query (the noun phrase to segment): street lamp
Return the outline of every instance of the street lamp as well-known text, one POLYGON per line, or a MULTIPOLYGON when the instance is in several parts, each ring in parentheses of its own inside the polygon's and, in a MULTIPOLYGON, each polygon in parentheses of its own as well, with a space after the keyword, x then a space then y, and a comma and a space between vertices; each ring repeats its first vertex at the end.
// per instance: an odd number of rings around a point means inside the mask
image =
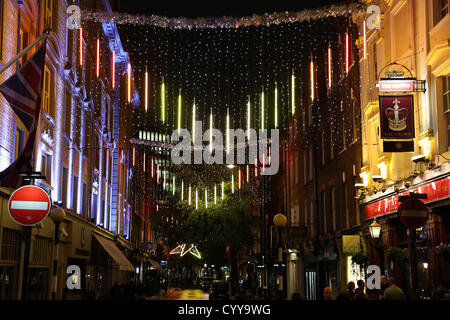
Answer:
POLYGON ((54 253, 53 270, 52 289, 52 300, 56 300, 57 286, 57 277, 58 259, 59 249, 58 251, 59 235, 59 229, 61 222, 63 222, 66 216, 65 211, 63 208, 59 207, 55 207, 51 210, 50 215, 50 217, 55 224, 55 230, 54 253))
POLYGON ((277 243, 278 247, 278 260, 280 265, 281 273, 282 271, 281 277, 281 281, 279 283, 279 287, 280 293, 283 297, 284 293, 284 280, 283 259, 283 255, 281 243, 281 229, 282 227, 286 227, 287 221, 287 219, 285 215, 280 212, 274 216, 273 221, 273 222, 277 229, 278 233, 278 239, 277 243))
POLYGON ((375 219, 374 220, 370 226, 369 224, 369 230, 372 238, 374 239, 378 239, 380 237, 381 229, 381 225, 378 223, 377 223, 375 219))

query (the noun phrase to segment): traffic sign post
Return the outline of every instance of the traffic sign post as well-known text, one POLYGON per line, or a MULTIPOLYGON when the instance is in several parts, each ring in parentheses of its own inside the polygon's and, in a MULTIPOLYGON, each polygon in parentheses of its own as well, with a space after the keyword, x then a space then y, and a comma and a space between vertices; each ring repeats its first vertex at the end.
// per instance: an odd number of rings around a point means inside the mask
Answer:
POLYGON ((417 261, 416 246, 416 229, 424 226, 428 218, 428 207, 419 199, 427 199, 427 194, 420 194, 412 192, 408 196, 399 196, 400 207, 399 205, 398 213, 402 222, 407 228, 409 241, 408 242, 408 246, 410 258, 410 276, 413 299, 416 299, 418 295, 417 261))
MULTIPOLYGON (((27 300, 29 296, 29 267, 30 253, 31 241, 32 225, 24 225, 25 240, 24 255, 23 269, 22 286, 22 300, 27 300)), ((20 172, 19 175, 24 177, 24 182, 28 182, 28 185, 33 185, 36 179, 46 179, 40 172, 20 172)))

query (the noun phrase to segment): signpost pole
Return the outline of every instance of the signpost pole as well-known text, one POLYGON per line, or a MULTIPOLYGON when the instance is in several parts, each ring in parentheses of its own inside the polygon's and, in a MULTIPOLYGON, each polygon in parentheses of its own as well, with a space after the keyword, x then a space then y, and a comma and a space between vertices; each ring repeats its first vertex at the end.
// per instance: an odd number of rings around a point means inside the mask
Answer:
POLYGON ((409 234, 409 244, 410 266, 411 283, 412 295, 412 299, 414 300, 418 298, 418 287, 417 268, 417 264, 416 243, 416 230, 414 229, 408 228, 409 234))

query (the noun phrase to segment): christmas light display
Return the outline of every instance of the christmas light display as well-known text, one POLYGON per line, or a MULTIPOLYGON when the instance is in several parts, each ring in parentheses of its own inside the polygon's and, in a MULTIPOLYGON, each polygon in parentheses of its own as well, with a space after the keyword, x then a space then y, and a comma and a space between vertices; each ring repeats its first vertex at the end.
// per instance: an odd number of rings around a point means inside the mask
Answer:
POLYGON ((96 55, 96 76, 98 80, 100 73, 100 40, 101 39, 97 38, 96 55))

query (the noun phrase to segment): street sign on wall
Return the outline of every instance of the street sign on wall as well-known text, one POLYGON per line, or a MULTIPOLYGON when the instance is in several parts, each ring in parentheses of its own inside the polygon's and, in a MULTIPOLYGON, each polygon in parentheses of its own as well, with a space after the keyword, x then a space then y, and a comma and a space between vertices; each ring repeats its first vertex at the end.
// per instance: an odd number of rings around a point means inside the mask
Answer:
POLYGON ((381 79, 378 84, 379 92, 413 92, 414 90, 414 80, 412 79, 381 79))
POLYGON ((379 95, 380 114, 381 134, 381 139, 412 139, 415 137, 414 126, 414 110, 413 95, 379 95))
POLYGON ((8 202, 8 210, 12 219, 19 224, 26 226, 33 226, 43 221, 49 213, 51 208, 51 201, 47 192, 43 189, 34 185, 28 185, 20 188, 13 192, 8 202))

